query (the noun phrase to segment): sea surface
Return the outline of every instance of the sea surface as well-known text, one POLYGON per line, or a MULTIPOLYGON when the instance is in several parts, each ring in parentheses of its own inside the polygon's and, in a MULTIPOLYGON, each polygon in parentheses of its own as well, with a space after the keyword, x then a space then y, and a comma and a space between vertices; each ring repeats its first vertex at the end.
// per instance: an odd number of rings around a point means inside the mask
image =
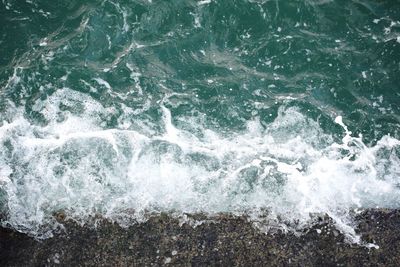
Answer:
POLYGON ((351 241, 357 240, 354 228, 354 216, 365 208, 400 208, 400 1, 393 0, 126 0, 0 0, 0 203, 1 225, 40 238, 46 238, 62 228, 53 215, 60 212, 82 224, 95 216, 105 217, 125 226, 144 221, 152 214, 167 212, 185 221, 188 214, 202 213, 212 216, 225 212, 247 216, 261 229, 279 227, 289 230, 301 229, 312 223, 314 214, 328 214, 351 241))

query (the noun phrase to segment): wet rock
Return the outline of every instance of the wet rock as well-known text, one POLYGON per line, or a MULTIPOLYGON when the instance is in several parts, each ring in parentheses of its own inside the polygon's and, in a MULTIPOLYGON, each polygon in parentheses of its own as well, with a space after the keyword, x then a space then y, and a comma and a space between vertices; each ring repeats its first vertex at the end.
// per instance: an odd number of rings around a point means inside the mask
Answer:
POLYGON ((142 265, 150 266, 173 265, 219 265, 228 266, 232 265, 255 266, 259 265, 280 266, 398 266, 400 261, 400 210, 368 210, 358 215, 359 226, 357 230, 361 235, 364 242, 374 242, 373 246, 350 244, 336 227, 329 217, 320 217, 316 224, 308 229, 300 236, 279 231, 266 234, 255 228, 247 218, 225 214, 194 227, 166 214, 151 217, 147 222, 124 228, 105 220, 101 221, 97 228, 80 226, 56 214, 65 226, 66 232, 49 239, 38 241, 26 235, 4 228, 0 230, 0 266, 119 266, 142 265))

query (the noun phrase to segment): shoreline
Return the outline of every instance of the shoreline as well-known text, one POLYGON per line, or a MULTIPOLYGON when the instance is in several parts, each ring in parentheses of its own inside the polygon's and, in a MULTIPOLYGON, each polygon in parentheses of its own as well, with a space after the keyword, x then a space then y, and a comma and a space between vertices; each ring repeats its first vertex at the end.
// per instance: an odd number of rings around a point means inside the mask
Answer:
POLYGON ((176 265, 241 265, 250 266, 259 265, 278 266, 287 265, 328 266, 332 265, 361 266, 396 266, 400 261, 400 210, 370 209, 357 216, 357 230, 363 242, 376 244, 380 248, 347 243, 344 235, 337 230, 329 217, 321 217, 320 221, 306 229, 298 236, 290 232, 275 231, 266 234, 257 229, 243 216, 239 217, 223 213, 211 221, 194 227, 186 223, 180 225, 179 220, 167 214, 162 214, 152 217, 148 221, 125 228, 106 220, 101 220, 97 228, 81 226, 71 221, 63 221, 66 231, 46 240, 37 240, 27 235, 4 228, 0 228, 0 266, 128 266, 135 265, 158 266, 167 264, 176 265))

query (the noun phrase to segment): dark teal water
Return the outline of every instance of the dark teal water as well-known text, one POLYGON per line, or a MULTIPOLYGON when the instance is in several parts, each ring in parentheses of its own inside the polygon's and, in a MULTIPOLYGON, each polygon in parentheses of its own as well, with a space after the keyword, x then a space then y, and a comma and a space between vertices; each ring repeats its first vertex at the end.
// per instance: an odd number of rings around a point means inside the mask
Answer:
POLYGON ((281 218, 290 223, 308 224, 310 213, 327 212, 351 236, 352 210, 375 207, 400 208, 400 2, 391 0, 339 1, 321 0, 277 1, 248 0, 172 1, 117 0, 94 1, 24 1, 1 0, 0 7, 0 197, 4 224, 37 236, 47 236, 58 226, 50 214, 62 210, 73 219, 85 221, 88 216, 98 213, 124 224, 145 220, 148 213, 168 211, 181 218, 185 212, 229 212, 250 214, 256 222, 260 220, 259 214, 268 211, 270 220, 281 218))

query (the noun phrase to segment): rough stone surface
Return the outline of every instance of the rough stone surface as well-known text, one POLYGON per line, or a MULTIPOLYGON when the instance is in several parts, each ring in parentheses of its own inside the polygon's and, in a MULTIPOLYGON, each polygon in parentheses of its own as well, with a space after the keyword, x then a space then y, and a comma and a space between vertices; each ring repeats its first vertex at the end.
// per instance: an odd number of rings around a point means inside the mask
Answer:
MULTIPOLYGON (((0 229, 0 266, 133 266, 186 265, 202 266, 206 265, 241 266, 400 266, 400 210, 368 210, 358 216, 359 230, 364 241, 379 244, 379 249, 352 244, 345 241, 344 237, 332 224, 330 218, 321 218, 319 222, 299 236, 289 233, 278 232, 265 234, 258 230, 244 217, 237 217, 230 215, 221 215, 213 221, 194 227, 187 224, 180 225, 177 219, 164 214, 152 218, 146 222, 125 229, 115 224, 103 220, 97 228, 83 227, 69 221, 63 221, 67 232, 46 240, 38 241, 26 235, 7 229, 0 229)), ((64 216, 59 216, 62 221, 64 216)))

